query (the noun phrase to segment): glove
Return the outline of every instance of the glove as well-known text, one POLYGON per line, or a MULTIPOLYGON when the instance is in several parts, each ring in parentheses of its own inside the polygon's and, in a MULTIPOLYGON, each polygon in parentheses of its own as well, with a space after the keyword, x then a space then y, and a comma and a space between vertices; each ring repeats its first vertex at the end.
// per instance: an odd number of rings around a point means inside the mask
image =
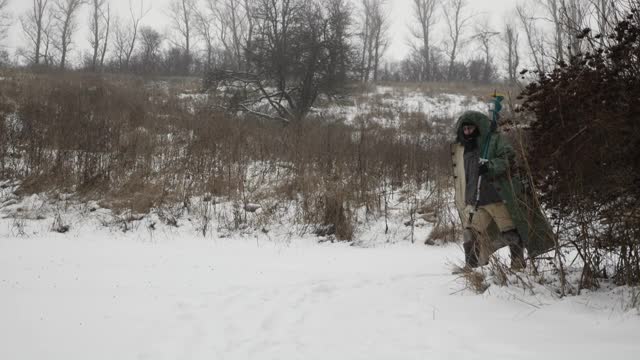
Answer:
POLYGON ((487 174, 489 170, 487 164, 488 163, 484 163, 479 166, 479 175, 481 176, 487 174))
POLYGON ((475 212, 475 207, 472 205, 466 205, 466 206, 464 210, 467 215, 475 212))

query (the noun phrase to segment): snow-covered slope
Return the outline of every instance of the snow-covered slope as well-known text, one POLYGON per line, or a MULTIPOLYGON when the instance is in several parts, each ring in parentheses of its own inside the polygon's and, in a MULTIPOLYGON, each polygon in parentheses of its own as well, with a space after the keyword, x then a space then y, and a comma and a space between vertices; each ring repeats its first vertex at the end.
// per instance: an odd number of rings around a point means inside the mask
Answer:
POLYGON ((418 113, 430 120, 439 118, 454 119, 467 110, 487 111, 489 105, 484 101, 472 96, 450 93, 441 93, 437 95, 426 93, 422 91, 407 89, 400 87, 377 86, 373 92, 360 94, 359 96, 351 96, 352 103, 318 108, 314 110, 326 117, 334 117, 342 120, 349 124, 353 124, 356 118, 364 116, 384 126, 398 127, 403 113, 418 113))
POLYGON ((619 298, 604 292, 559 300, 548 293, 529 294, 519 290, 493 286, 482 296, 465 289, 464 282, 450 274, 450 264, 461 260, 461 251, 457 245, 432 247, 406 242, 362 248, 339 244, 317 244, 313 238, 293 239, 289 242, 269 241, 265 235, 222 239, 198 237, 188 230, 165 228, 152 232, 142 229, 126 233, 88 226, 63 235, 47 232, 20 237, 10 236, 11 221, 2 220, 0 233, 0 359, 350 359, 601 359, 636 359, 640 351, 640 317, 622 308, 619 298))

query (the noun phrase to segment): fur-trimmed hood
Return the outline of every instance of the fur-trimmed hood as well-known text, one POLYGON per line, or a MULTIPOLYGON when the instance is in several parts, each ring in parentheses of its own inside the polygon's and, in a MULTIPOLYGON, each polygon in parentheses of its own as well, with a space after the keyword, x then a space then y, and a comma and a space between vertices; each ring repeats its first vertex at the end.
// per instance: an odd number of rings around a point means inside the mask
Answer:
POLYGON ((489 133, 491 128, 491 121, 488 116, 480 112, 476 111, 465 111, 459 118, 456 123, 456 142, 463 145, 464 141, 463 124, 472 124, 476 126, 480 134, 478 138, 478 144, 484 144, 489 133))

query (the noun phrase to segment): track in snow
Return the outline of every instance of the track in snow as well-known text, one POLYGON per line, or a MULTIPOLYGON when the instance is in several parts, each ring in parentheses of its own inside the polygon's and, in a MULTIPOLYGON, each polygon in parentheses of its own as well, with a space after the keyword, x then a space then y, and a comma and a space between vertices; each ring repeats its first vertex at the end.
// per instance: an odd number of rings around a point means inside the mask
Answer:
POLYGON ((463 290, 464 284, 449 273, 450 263, 461 258, 459 246, 433 247, 405 244, 365 249, 330 244, 318 245, 303 241, 291 246, 240 240, 166 239, 154 242, 104 236, 100 238, 0 238, 0 359, 15 359, 368 359, 529 359, 600 358, 636 359, 640 351, 637 335, 640 331, 640 319, 594 306, 583 297, 560 300, 526 295, 515 289, 491 288, 489 294, 479 296, 463 290))

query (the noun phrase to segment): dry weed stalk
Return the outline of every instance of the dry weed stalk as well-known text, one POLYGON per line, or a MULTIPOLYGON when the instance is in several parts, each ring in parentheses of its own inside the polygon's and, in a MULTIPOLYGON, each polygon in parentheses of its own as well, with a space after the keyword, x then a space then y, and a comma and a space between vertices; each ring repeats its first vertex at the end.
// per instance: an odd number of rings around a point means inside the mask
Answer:
MULTIPOLYGON (((210 221, 225 221, 234 229, 244 228, 249 221, 263 227, 268 212, 255 222, 245 209, 246 203, 259 202, 295 206, 297 223, 305 226, 332 225, 339 239, 352 240, 357 223, 388 214, 390 196, 400 189, 420 189, 434 183, 441 169, 447 169, 448 126, 440 126, 450 120, 430 119, 424 114, 390 106, 381 100, 351 126, 334 117, 314 115, 285 127, 259 119, 221 112, 216 108, 190 102, 188 97, 178 96, 181 89, 165 88, 162 82, 145 83, 142 79, 79 74, 44 74, 15 74, 17 80, 0 82, 0 113, 15 120, 15 126, 2 128, 2 173, 22 180, 22 194, 56 191, 79 194, 86 201, 94 200, 120 214, 141 214, 156 212, 162 221, 176 226, 184 211, 197 211, 190 200, 207 195, 219 199, 213 209, 202 209, 199 228, 203 233, 208 233, 210 221), (220 214, 221 203, 238 204, 227 208, 228 214, 220 214), (382 126, 378 119, 397 126, 382 126)), ((447 184, 437 182, 436 186, 443 195, 447 184)), ((418 198, 411 209, 417 210, 418 198)), ((130 229, 124 220, 123 229, 130 229)))

